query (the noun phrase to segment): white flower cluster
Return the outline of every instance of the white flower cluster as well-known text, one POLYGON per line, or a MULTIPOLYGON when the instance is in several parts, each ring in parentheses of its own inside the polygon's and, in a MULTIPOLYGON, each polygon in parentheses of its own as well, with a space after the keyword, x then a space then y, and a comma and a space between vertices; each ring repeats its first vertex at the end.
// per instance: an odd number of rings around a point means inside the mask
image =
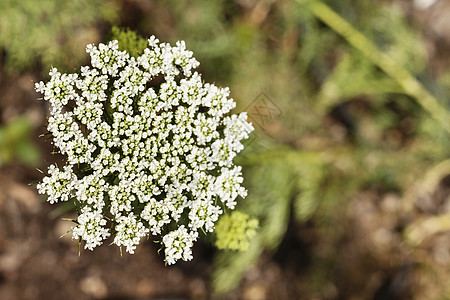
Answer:
POLYGON ((237 196, 246 197, 246 190, 241 186, 242 180, 241 167, 233 165, 233 157, 244 148, 240 140, 247 138, 253 127, 247 121, 245 112, 238 115, 229 114, 236 104, 229 96, 229 89, 202 82, 201 75, 193 71, 199 64, 181 40, 174 48, 151 37, 143 54, 137 58, 132 57, 125 51, 119 51, 118 42, 112 41, 106 45, 88 45, 87 50, 91 58, 91 66, 82 67, 80 74, 62 74, 55 69, 51 69, 49 82, 36 83, 36 88, 51 105, 48 129, 52 136, 54 145, 68 158, 61 171, 56 165, 50 165, 47 177, 37 186, 39 193, 47 194, 49 203, 72 200, 76 203, 79 213, 72 237, 85 241, 85 248, 91 250, 112 236, 114 245, 126 247, 126 252, 133 253, 141 238, 150 235, 160 235, 165 249, 165 261, 171 265, 179 259, 188 260, 192 258, 191 247, 198 237, 198 230, 212 232, 216 221, 224 208, 235 209, 237 196))

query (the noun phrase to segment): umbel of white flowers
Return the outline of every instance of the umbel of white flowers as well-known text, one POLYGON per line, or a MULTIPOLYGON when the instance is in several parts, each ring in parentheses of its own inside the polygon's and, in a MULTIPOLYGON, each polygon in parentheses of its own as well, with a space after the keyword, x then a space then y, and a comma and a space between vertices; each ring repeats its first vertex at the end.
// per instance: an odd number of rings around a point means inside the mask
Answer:
POLYGON ((85 248, 92 250, 110 236, 118 247, 125 246, 127 252, 133 253, 141 238, 150 235, 160 236, 167 264, 174 264, 178 259, 192 260, 192 245, 197 240, 199 230, 211 233, 223 209, 233 210, 238 196, 245 197, 247 192, 241 185, 243 180, 240 167, 233 164, 233 157, 244 148, 240 140, 246 139, 253 128, 246 120, 246 114, 229 114, 236 104, 229 96, 229 89, 202 82, 200 74, 192 71, 200 64, 180 40, 175 47, 159 41, 153 35, 148 41, 148 46, 140 57, 132 57, 125 51, 120 51, 116 40, 97 46, 88 44, 86 51, 90 54, 92 66, 83 66, 79 74, 62 74, 53 68, 48 82, 36 83, 36 88, 51 105, 47 128, 53 139, 54 146, 67 158, 64 166, 49 165, 47 176, 37 186, 39 193, 47 195, 50 203, 73 200, 79 213, 72 232, 74 238, 85 242, 85 248))

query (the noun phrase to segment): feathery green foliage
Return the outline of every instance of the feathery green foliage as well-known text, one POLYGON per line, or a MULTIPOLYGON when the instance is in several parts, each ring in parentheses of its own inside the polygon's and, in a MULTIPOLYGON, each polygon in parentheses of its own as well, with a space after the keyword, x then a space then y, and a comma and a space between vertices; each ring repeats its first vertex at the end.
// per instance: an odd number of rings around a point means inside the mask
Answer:
MULTIPOLYGON (((263 251, 275 251, 283 238, 290 220, 299 223, 311 220, 315 225, 320 238, 330 244, 338 244, 346 225, 342 221, 350 197, 360 191, 375 188, 384 192, 404 193, 421 174, 423 170, 448 158, 450 146, 447 129, 450 120, 447 116, 448 98, 437 98, 438 94, 432 94, 415 78, 426 76, 426 54, 419 35, 410 25, 397 7, 389 4, 377 6, 346 0, 337 2, 313 0, 267 4, 272 17, 257 24, 235 17, 229 27, 225 27, 224 40, 238 40, 245 37, 245 47, 235 42, 228 53, 230 61, 239 61, 238 65, 228 70, 235 98, 242 100, 239 109, 255 105, 252 101, 260 91, 268 92, 284 113, 281 118, 271 120, 261 132, 241 158, 246 168, 245 176, 249 194, 238 209, 259 219, 260 227, 247 252, 221 252, 216 256, 213 286, 219 292, 229 291, 238 285, 246 269, 256 262, 263 251), (274 39, 278 47, 270 47, 274 39)), ((323 261, 319 256, 313 256, 311 276, 315 280, 324 280, 323 261)), ((226 12, 226 4, 221 9, 226 12)))
POLYGON ((0 5, 0 48, 4 49, 6 56, 5 66, 10 71, 20 71, 32 67, 40 61, 46 71, 52 63, 54 66, 68 68, 75 66, 85 59, 84 45, 99 40, 99 33, 95 27, 101 20, 114 21, 116 17, 115 5, 111 1, 97 0, 80 0, 74 1, 44 0, 40 1, 28 0, 19 1, 11 0, 1 0, 0 5))

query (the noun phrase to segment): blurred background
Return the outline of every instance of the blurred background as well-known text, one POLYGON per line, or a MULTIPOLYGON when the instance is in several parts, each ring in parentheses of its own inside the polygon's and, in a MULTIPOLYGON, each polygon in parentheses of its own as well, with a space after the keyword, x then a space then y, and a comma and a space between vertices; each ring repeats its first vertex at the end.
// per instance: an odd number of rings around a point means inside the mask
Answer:
POLYGON ((0 0, 0 299, 242 299, 246 300, 307 299, 450 299, 450 60, 450 1, 444 0, 321 0, 235 0, 231 1, 177 0, 0 0), (248 197, 240 202, 238 209, 258 219, 260 226, 247 251, 218 251, 209 240, 195 245, 193 261, 166 267, 153 241, 142 241, 135 254, 121 257, 117 248, 105 246, 78 254, 78 244, 68 236, 60 238, 72 225, 61 218, 75 215, 64 207, 52 206, 36 193, 35 185, 43 176, 38 170, 59 159, 44 136, 48 106, 34 90, 34 83, 47 79, 51 65, 65 72, 74 72, 87 63, 86 44, 107 41, 113 25, 134 30, 145 38, 153 34, 165 42, 185 41, 201 64, 199 69, 206 81, 229 87, 237 105, 236 112, 247 111, 256 130, 235 162, 243 165, 248 197))

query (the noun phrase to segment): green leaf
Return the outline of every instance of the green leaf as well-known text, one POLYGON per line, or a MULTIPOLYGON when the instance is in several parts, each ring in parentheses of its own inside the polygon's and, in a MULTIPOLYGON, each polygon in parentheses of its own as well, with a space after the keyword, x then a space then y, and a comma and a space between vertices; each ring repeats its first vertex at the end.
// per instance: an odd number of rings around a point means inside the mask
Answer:
POLYGON ((295 216, 298 221, 303 222, 309 219, 318 207, 322 199, 320 198, 322 193, 321 191, 325 173, 322 165, 314 164, 306 164, 301 166, 301 168, 299 171, 297 187, 299 191, 294 200, 294 210, 295 216))

